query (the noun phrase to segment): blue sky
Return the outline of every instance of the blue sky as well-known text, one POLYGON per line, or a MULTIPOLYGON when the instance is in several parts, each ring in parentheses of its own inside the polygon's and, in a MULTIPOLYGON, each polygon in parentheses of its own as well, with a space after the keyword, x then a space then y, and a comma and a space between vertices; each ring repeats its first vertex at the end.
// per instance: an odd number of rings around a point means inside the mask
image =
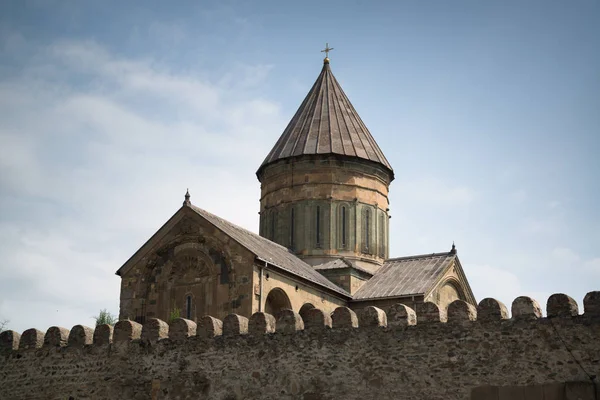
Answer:
POLYGON ((543 305, 550 294, 563 291, 581 304, 586 291, 600 289, 600 161, 600 3, 593 1, 416 2, 412 1, 369 2, 363 1, 295 2, 9 1, 0 4, 0 254, 4 255, 0 268, 0 316, 15 330, 94 323, 90 317, 103 307, 118 313, 119 278, 113 273, 178 209, 189 186, 194 204, 257 232, 259 185, 254 174, 320 72, 325 41, 335 48, 330 55, 333 72, 395 169, 396 179, 391 185, 391 255, 396 256, 447 251, 454 240, 477 299, 494 296, 509 305, 519 295, 531 295, 543 305))

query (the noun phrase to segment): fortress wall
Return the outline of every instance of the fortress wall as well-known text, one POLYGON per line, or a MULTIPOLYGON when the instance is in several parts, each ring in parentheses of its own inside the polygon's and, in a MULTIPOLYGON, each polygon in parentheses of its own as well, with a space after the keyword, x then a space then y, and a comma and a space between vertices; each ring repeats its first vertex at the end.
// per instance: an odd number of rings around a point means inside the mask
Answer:
POLYGON ((384 312, 374 307, 365 308, 357 315, 347 307, 339 307, 330 315, 317 309, 310 310, 303 319, 291 310, 283 311, 277 318, 257 312, 249 319, 233 314, 221 321, 205 316, 197 324, 180 318, 170 325, 154 318, 142 326, 129 320, 119 321, 114 328, 102 326, 94 330, 78 325, 71 330, 54 327, 44 333, 31 328, 20 334, 10 331, 0 333, 0 399, 243 399, 250 398, 273 399, 469 399, 473 388, 484 386, 531 386, 574 381, 589 382, 589 375, 600 376, 600 292, 591 292, 584 298, 584 313, 580 315, 575 301, 562 293, 551 296, 547 305, 547 318, 541 318, 541 307, 531 298, 519 297, 513 302, 511 320, 505 306, 493 299, 484 299, 477 308, 457 300, 442 313, 434 303, 422 303, 414 310, 399 304, 384 312))

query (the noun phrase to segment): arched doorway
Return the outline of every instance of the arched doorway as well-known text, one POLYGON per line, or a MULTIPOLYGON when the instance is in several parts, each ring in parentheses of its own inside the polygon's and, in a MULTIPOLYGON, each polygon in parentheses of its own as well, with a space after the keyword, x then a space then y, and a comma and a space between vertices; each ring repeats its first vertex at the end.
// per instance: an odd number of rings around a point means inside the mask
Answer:
POLYGON ((307 312, 311 309, 314 309, 315 307, 313 304, 309 303, 305 303, 300 309, 299 313, 303 320, 306 320, 306 316, 307 312))
POLYGON ((281 311, 285 309, 292 309, 290 301, 287 295, 283 289, 279 288, 273 288, 269 293, 266 300, 265 308, 265 312, 275 316, 281 311))

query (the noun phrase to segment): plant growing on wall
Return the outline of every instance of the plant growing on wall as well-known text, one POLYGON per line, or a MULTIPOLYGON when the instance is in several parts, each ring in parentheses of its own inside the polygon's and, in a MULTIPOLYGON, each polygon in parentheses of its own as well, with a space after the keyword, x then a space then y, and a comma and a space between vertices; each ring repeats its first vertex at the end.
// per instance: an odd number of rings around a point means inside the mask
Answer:
POLYGON ((91 317, 94 318, 96 322, 96 326, 102 325, 104 324, 113 325, 117 322, 118 318, 105 309, 101 309, 103 310, 100 310, 98 316, 91 317))
POLYGON ((0 320, 0 332, 3 332, 7 326, 10 321, 5 319, 6 320, 0 320))
POLYGON ((170 324, 176 319, 181 317, 181 309, 174 307, 171 311, 169 316, 169 320, 168 323, 170 324))

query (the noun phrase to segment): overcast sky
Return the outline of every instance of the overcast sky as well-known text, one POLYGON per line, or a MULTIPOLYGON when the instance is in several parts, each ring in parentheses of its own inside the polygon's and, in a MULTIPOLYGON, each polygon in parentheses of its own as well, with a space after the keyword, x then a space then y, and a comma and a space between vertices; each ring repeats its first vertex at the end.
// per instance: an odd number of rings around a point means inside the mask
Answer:
POLYGON ((34 327, 93 325, 92 317, 103 307, 118 315, 120 278, 114 272, 178 209, 189 186, 194 204, 257 233, 260 187, 254 173, 285 127, 320 72, 325 41, 335 48, 330 54, 332 70, 394 168, 397 179, 391 184, 391 256, 449 251, 453 240, 477 300, 494 296, 508 305, 519 295, 531 295, 545 307, 546 298, 555 291, 569 294, 581 304, 586 291, 600 290, 600 4, 596 1, 305 1, 301 2, 261 1, 130 1, 20 1, 3 1, 0 6, 0 320, 10 319, 9 328, 19 331, 34 327))

